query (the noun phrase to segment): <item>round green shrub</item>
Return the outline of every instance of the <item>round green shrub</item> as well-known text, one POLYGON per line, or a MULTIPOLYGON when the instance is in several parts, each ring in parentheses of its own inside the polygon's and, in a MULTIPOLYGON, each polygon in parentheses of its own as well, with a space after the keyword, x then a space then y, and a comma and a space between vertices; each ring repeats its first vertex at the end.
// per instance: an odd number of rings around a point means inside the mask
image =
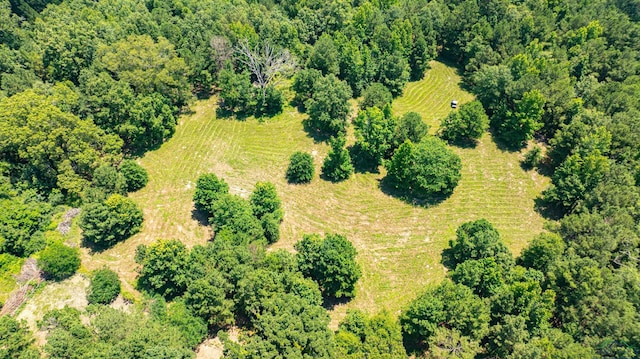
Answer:
POLYGON ((119 295, 121 288, 121 283, 117 274, 111 270, 107 269, 101 269, 93 272, 90 285, 87 292, 87 298, 89 303, 96 304, 109 304, 119 295))
POLYGON ((143 212, 134 201, 126 197, 116 194, 109 196, 103 203, 89 203, 82 208, 79 225, 83 232, 83 236, 86 242, 100 248, 106 248, 112 246, 116 243, 124 240, 139 232, 141 228, 143 220, 143 212))
POLYGON ((309 183, 312 179, 314 175, 314 171, 313 159, 311 155, 307 153, 303 152, 295 152, 291 157, 289 166, 287 170, 286 175, 288 182, 293 183, 309 183))
POLYGON ((59 242, 55 242, 47 247, 42 251, 38 261, 38 265, 45 274, 48 277, 55 280, 61 280, 69 277, 77 271, 80 265, 80 255, 78 249, 69 247, 59 242))
POLYGON ((144 187, 148 182, 148 174, 146 170, 136 162, 132 160, 125 160, 122 164, 120 168, 120 172, 124 177, 126 181, 127 190, 130 192, 136 191, 144 187))

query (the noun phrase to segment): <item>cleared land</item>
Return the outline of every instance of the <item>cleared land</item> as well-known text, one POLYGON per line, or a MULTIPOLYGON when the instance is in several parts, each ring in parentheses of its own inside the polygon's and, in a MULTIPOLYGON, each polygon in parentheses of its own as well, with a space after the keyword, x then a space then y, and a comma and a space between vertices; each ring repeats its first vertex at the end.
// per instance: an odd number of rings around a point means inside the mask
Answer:
MULTIPOLYGON (((337 232, 346 234, 358 249, 358 260, 363 268, 363 276, 358 285, 356 298, 349 303, 335 307, 333 313, 334 323, 349 307, 375 311, 385 308, 393 312, 398 311, 428 284, 440 281, 446 273, 440 262, 440 254, 461 223, 484 217, 494 223, 511 249, 518 253, 533 236, 542 231, 543 220, 533 209, 533 199, 546 187, 548 180, 534 172, 524 172, 519 165, 520 154, 505 152, 498 149, 487 133, 475 149, 454 149, 461 156, 463 164, 462 180, 451 197, 432 208, 417 207, 385 194, 378 187, 383 174, 357 174, 346 182, 335 184, 321 180, 317 175, 310 185, 287 185, 284 175, 289 156, 298 149, 314 154, 317 173, 328 148, 325 143, 316 143, 305 133, 301 121, 307 116, 289 108, 278 117, 262 122, 252 119, 241 121, 216 118, 216 99, 195 103, 193 114, 182 118, 174 136, 158 150, 149 153, 139 161, 149 171, 150 181, 146 188, 130 196, 144 208, 145 222, 141 233, 107 251, 84 258, 83 264, 87 270, 105 265, 115 270, 131 285, 136 278, 134 258, 136 245, 150 243, 160 238, 176 238, 190 246, 203 243, 211 237, 211 231, 192 216, 192 197, 196 179, 201 173, 214 172, 226 179, 233 193, 248 196, 257 181, 272 181, 279 191, 285 211, 281 240, 272 247, 290 250, 305 232, 337 232)), ((449 102, 455 98, 461 103, 472 100, 473 96, 459 88, 460 79, 454 69, 435 61, 424 79, 408 85, 404 95, 393 104, 397 115, 411 110, 421 113, 434 131, 440 119, 450 111, 449 102)))

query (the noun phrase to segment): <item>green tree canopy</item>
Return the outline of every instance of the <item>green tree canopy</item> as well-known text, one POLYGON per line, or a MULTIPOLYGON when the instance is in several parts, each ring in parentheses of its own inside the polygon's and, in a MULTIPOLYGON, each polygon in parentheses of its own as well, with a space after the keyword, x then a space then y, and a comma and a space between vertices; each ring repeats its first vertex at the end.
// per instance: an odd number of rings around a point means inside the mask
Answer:
POLYGON ((193 199, 196 209, 197 209, 211 215, 211 206, 217 199, 221 195, 228 193, 229 187, 227 183, 216 175, 212 173, 201 174, 196 183, 196 188, 193 199))
POLYGON ((427 137, 417 144, 407 141, 398 148, 389 162, 385 164, 389 178, 395 187, 410 192, 413 196, 425 197, 451 194, 461 178, 460 172, 462 168, 461 160, 453 151, 449 149, 443 141, 434 137, 427 137))
POLYGON ((97 270, 92 273, 91 281, 87 296, 89 303, 105 304, 109 304, 120 294, 121 284, 118 274, 106 268, 104 269, 97 270))
POLYGON ((449 240, 449 247, 443 253, 443 261, 448 268, 454 269, 459 265, 467 260, 476 259, 492 258, 504 269, 509 269, 513 264, 513 258, 511 253, 505 245, 500 237, 499 233, 491 223, 484 219, 467 222, 460 225, 456 231, 456 239, 449 240))
POLYGON ((141 266, 137 283, 139 288, 146 290, 152 293, 156 293, 170 299, 183 294, 186 289, 188 268, 188 252, 185 246, 180 241, 174 240, 160 240, 148 246, 142 245, 138 246, 136 250, 135 261, 141 266))
POLYGON ((355 296, 355 285, 361 275, 361 269, 355 260, 356 250, 345 236, 337 234, 328 234, 323 240, 318 234, 304 235, 303 240, 296 243, 295 248, 298 252, 297 257, 300 270, 305 276, 313 279, 318 283, 323 294, 327 298, 349 298, 355 296))
POLYGON ((55 280, 62 280, 67 278, 74 274, 80 266, 80 254, 78 249, 69 247, 59 242, 54 242, 46 247, 40 254, 38 261, 38 265, 47 276, 55 280))
POLYGON ((140 231, 143 220, 143 215, 142 211, 132 199, 115 194, 108 197, 104 202, 92 203, 83 206, 79 227, 83 230, 83 237, 89 243, 99 248, 104 248, 109 247, 132 236, 140 231))
POLYGON ((309 115, 310 125, 320 131, 335 134, 346 130, 348 116, 351 108, 348 102, 352 95, 351 87, 346 83, 331 74, 317 80, 314 84, 311 98, 305 102, 305 106, 309 115))
POLYGON ((315 171, 313 161, 313 157, 309 154, 305 152, 295 152, 290 158, 290 162, 286 172, 286 176, 289 183, 309 183, 312 179, 314 175, 315 171))
POLYGON ((456 143, 474 141, 480 138, 489 125, 489 120, 480 101, 474 101, 461 105, 459 110, 451 112, 442 122, 440 128, 440 136, 444 139, 456 143))
POLYGON ((425 346, 437 332, 439 328, 455 329, 465 336, 475 341, 481 341, 488 332, 490 316, 490 309, 486 302, 476 295, 467 287, 461 284, 454 284, 449 281, 444 281, 439 285, 425 292, 413 301, 409 305, 402 313, 400 317, 404 337, 411 345, 419 348, 425 346))
POLYGON ((348 179, 353 173, 354 169, 349 152, 345 147, 345 140, 344 136, 340 136, 336 137, 332 137, 330 141, 331 148, 323 163, 322 171, 323 176, 332 181, 340 181, 348 179))

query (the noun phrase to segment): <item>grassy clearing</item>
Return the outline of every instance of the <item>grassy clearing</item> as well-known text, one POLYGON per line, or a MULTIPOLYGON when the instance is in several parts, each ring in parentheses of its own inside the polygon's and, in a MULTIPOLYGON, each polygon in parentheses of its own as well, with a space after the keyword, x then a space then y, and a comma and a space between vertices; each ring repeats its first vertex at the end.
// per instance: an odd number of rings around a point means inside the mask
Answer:
MULTIPOLYGON (((305 232, 337 232, 346 234, 359 250, 358 260, 363 268, 363 277, 358 285, 356 298, 348 304, 336 306, 333 312, 334 322, 345 314, 346 308, 359 308, 373 312, 385 308, 396 313, 427 284, 440 281, 446 273, 440 262, 440 253, 461 223, 484 217, 495 224, 512 250, 517 253, 531 238, 542 230, 543 219, 533 210, 533 200, 547 184, 547 179, 533 172, 523 172, 519 165, 520 154, 500 151, 486 134, 475 149, 454 149, 462 157, 463 167, 462 181, 449 199, 431 208, 416 207, 384 194, 378 187, 383 174, 357 174, 346 182, 334 184, 315 178, 311 184, 300 186, 287 184, 284 176, 289 156, 298 149, 314 154, 317 172, 328 149, 326 144, 316 143, 304 132, 301 121, 305 116, 288 107, 284 114, 262 123, 253 119, 242 121, 216 119, 216 101, 212 99, 199 102, 194 106, 194 114, 182 118, 173 138, 156 151, 149 153, 139 161, 149 171, 150 181, 146 188, 130 196, 144 208, 145 218, 144 227, 141 233, 113 248, 83 260, 87 269, 99 268, 105 265, 118 272, 126 282, 125 289, 133 284, 135 279, 135 264, 133 259, 137 245, 150 243, 160 238, 178 238, 190 246, 205 242, 211 235, 211 231, 192 216, 194 184, 200 174, 212 171, 226 179, 233 193, 248 196, 257 181, 272 180, 280 193, 285 211, 281 240, 273 247, 290 250, 305 232)), ((398 115, 408 111, 419 111, 435 131, 438 120, 448 114, 450 100, 456 98, 461 104, 474 98, 458 87, 459 78, 454 69, 436 61, 422 81, 408 84, 405 95, 394 102, 394 110, 398 115)))

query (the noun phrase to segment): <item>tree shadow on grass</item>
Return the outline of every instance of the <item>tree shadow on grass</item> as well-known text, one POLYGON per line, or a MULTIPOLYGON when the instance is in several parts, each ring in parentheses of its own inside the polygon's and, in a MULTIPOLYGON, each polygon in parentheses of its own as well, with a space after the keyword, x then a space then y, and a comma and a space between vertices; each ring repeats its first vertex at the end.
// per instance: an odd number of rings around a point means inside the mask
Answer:
POLYGON ((252 115, 250 113, 242 112, 235 112, 226 108, 222 106, 218 106, 216 109, 216 118, 219 119, 236 120, 240 121, 244 121, 249 117, 252 115))
POLYGON ((379 166, 372 162, 370 158, 363 153, 359 146, 355 145, 347 147, 350 156, 354 167, 354 172, 359 173, 379 173, 379 166))
POLYGON ((557 220, 561 219, 564 215, 563 210, 553 203, 544 199, 543 197, 539 196, 534 201, 534 208, 543 218, 553 220, 557 220))
POLYGON ((329 133, 324 132, 312 125, 309 119, 302 120, 304 130, 309 137, 313 139, 315 143, 326 142, 333 136, 329 133))
POLYGON ((447 195, 443 194, 436 194, 429 196, 418 196, 413 192, 397 188, 392 180, 387 176, 379 180, 379 187, 383 193, 401 200, 416 207, 431 207, 439 204, 450 197, 451 193, 447 195))
POLYGON ((473 149, 477 147, 478 143, 478 141, 474 139, 460 139, 458 140, 452 141, 448 141, 449 144, 456 147, 464 149, 473 149))
POLYGON ((336 306, 348 303, 353 298, 343 297, 341 298, 323 298, 323 302, 322 304, 323 308, 324 308, 329 311, 333 310, 336 306))
POLYGON ((200 225, 205 226, 209 226, 210 224, 207 215, 201 211, 198 210, 194 208, 191 212, 191 217, 192 219, 197 221, 200 225))
POLYGON ((104 252, 104 251, 109 249, 116 245, 118 242, 111 244, 101 244, 95 243, 86 239, 85 237, 82 237, 81 243, 82 247, 89 249, 90 254, 98 254, 104 252))

